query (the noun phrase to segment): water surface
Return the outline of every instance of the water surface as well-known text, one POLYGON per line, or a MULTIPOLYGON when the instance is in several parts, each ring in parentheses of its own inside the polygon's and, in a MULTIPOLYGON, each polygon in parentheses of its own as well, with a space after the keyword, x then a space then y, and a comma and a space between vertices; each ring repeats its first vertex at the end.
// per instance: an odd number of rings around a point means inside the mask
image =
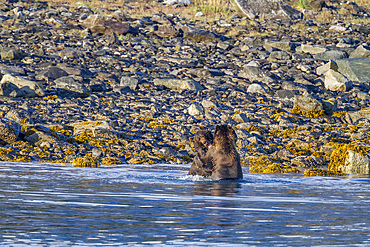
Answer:
POLYGON ((189 165, 132 165, 104 166, 100 168, 75 168, 70 165, 53 164, 9 163, 1 162, 0 167, 0 243, 5 246, 40 245, 74 246, 123 245, 163 245, 215 246, 219 245, 242 246, 370 246, 370 178, 353 176, 337 178, 309 177, 293 174, 250 174, 244 169, 244 179, 240 181, 226 181, 218 182, 187 175, 189 165))

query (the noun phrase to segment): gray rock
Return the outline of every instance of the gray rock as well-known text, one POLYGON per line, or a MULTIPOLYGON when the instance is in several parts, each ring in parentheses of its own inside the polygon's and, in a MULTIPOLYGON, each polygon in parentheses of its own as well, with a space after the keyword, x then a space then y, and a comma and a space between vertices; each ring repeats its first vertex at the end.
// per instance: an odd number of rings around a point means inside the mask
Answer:
POLYGON ((213 41, 223 41, 227 40, 227 37, 204 29, 194 28, 193 27, 189 28, 182 29, 184 32, 184 38, 186 38, 197 42, 200 41, 206 42, 213 41))
POLYGON ((361 45, 359 46, 351 53, 349 58, 357 58, 366 57, 370 57, 370 48, 366 46, 361 45))
POLYGON ((73 76, 64 76, 66 77, 61 77, 59 78, 54 81, 55 85, 56 88, 63 89, 79 93, 87 93, 88 91, 85 85, 75 80, 73 76))
POLYGON ((252 83, 254 84, 249 85, 247 89, 247 92, 250 93, 266 94, 266 91, 262 85, 256 83, 252 83))
POLYGON ((271 72, 268 71, 254 66, 244 66, 242 72, 239 73, 239 76, 242 77, 249 79, 251 81, 255 81, 253 80, 260 81, 265 77, 269 77, 271 76, 271 72))
POLYGON ((330 70, 334 70, 334 71, 338 72, 338 66, 335 61, 331 60, 329 60, 329 62, 324 65, 317 68, 316 70, 316 74, 318 75, 322 75, 326 73, 326 72, 330 70))
POLYGON ((153 81, 155 85, 161 85, 171 89, 181 91, 186 90, 190 90, 198 92, 204 89, 202 85, 195 81, 186 79, 187 80, 175 79, 154 79, 153 81))
POLYGON ((20 60, 24 57, 24 53, 20 50, 15 48, 2 48, 0 52, 1 59, 6 60, 20 60))
POLYGON ((300 48, 303 53, 316 54, 322 53, 327 51, 328 49, 324 47, 315 45, 310 45, 302 44, 300 48))
POLYGON ((237 114, 232 115, 231 119, 232 118, 235 121, 239 123, 245 123, 249 122, 249 120, 245 113, 241 113, 237 114))
POLYGON ((120 85, 121 87, 125 87, 127 86, 132 90, 136 90, 138 87, 139 81, 138 79, 133 77, 123 76, 122 78, 121 76, 120 85))
POLYGON ((301 95, 296 95, 294 99, 294 107, 298 107, 299 110, 303 112, 318 111, 319 111, 323 110, 323 106, 321 102, 313 97, 308 95, 304 95, 300 96, 301 95))
POLYGON ((289 60, 291 57, 289 53, 285 51, 272 51, 270 54, 269 58, 271 58, 281 60, 289 60))
POLYGON ((52 67, 48 67, 45 71, 42 71, 37 77, 36 75, 36 79, 44 79, 50 82, 61 77, 68 76, 69 74, 64 70, 55 66, 50 66, 52 67))
POLYGON ((12 76, 8 74, 5 74, 0 82, 0 95, 14 97, 24 97, 29 98, 39 96, 45 96, 44 91, 41 85, 34 81, 31 81, 22 77, 16 76, 12 76))
POLYGON ((31 116, 28 112, 28 111, 21 109, 13 109, 6 113, 6 114, 4 117, 8 119, 12 120, 20 124, 27 123, 33 123, 33 119, 32 121, 31 116))
POLYGON ((6 118, 0 118, 0 145, 12 144, 12 143, 16 141, 19 135, 20 129, 21 126, 17 123, 16 122, 6 118))
POLYGON ((291 90, 278 90, 277 92, 276 90, 275 96, 281 99, 293 99, 298 93, 297 91, 291 90))
POLYGON ((325 61, 332 60, 343 59, 348 58, 348 56, 347 52, 339 50, 330 50, 321 53, 315 54, 312 56, 316 59, 327 60, 325 61))
POLYGON ((345 92, 351 89, 352 87, 352 81, 351 81, 347 78, 341 74, 335 71, 330 69, 325 74, 325 79, 324 84, 326 89, 332 91, 338 91, 345 92))
MULTIPOLYGON (((339 166, 338 169, 347 174, 370 174, 370 167, 369 156, 366 154, 361 154, 351 150, 350 149, 347 153, 344 166, 339 166)), ((364 143, 363 145, 368 147, 369 145, 364 143)))
POLYGON ((204 110, 202 106, 200 104, 194 103, 188 108, 188 111, 189 115, 193 116, 197 116, 202 115, 204 114, 204 110))
POLYGON ((52 136, 47 133, 41 131, 37 131, 31 135, 27 137, 25 137, 25 140, 32 143, 33 144, 40 147, 45 147, 49 148, 53 145, 51 144, 59 141, 58 140, 56 137, 52 136))
POLYGON ((247 16, 252 19, 263 16, 266 19, 287 19, 292 20, 297 19, 301 19, 303 16, 301 12, 288 5, 277 0, 235 0, 237 7, 247 16))
POLYGON ((370 120, 370 110, 368 109, 362 109, 358 111, 350 111, 346 113, 346 117, 345 118, 347 122, 353 124, 357 124, 359 120, 365 119, 370 120))
POLYGON ((284 51, 289 52, 294 52, 295 50, 296 45, 292 42, 288 41, 279 41, 269 40, 265 40, 264 45, 265 50, 269 50, 271 47, 274 48, 284 51))
POLYGON ((353 81, 365 83, 370 81, 370 57, 365 57, 363 58, 354 58, 338 60, 336 62, 338 66, 338 71, 349 79, 353 81))

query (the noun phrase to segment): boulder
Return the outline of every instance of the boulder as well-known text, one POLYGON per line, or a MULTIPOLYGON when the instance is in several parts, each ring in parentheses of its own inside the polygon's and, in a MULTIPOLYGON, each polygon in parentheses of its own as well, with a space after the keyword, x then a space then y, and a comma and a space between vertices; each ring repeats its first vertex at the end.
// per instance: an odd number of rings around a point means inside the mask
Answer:
POLYGON ((264 49, 267 50, 271 48, 275 48, 283 51, 290 52, 294 52, 295 50, 296 45, 292 42, 288 41, 279 41, 269 40, 265 40, 264 45, 264 49))
POLYGON ((204 89, 202 85, 197 82, 192 80, 172 79, 154 79, 153 81, 155 85, 161 85, 171 89, 181 91, 186 90, 190 90, 198 92, 204 89))
POLYGON ((271 73, 269 71, 262 69, 258 67, 252 66, 247 66, 249 65, 245 66, 244 65, 242 72, 240 72, 238 76, 249 79, 251 81, 260 81, 265 77, 270 77, 271 75, 271 73))
POLYGON ((353 111, 347 112, 345 118, 348 123, 353 124, 357 124, 358 120, 365 119, 370 120, 370 109, 362 109, 358 111, 353 111))
POLYGON ((12 120, 20 124, 26 123, 33 123, 33 119, 32 119, 30 114, 28 111, 21 109, 13 109, 9 111, 8 111, 4 117, 8 119, 12 120))
POLYGON ((0 118, 0 145, 12 144, 12 143, 16 141, 19 135, 20 129, 20 125, 14 121, 11 120, 6 118, 0 118))
POLYGON ((171 24, 166 24, 168 25, 162 25, 158 26, 158 30, 154 32, 156 33, 155 34, 161 37, 166 38, 172 38, 177 37, 180 33, 180 32, 176 27, 171 24))
POLYGON ((331 60, 329 60, 329 62, 324 65, 317 68, 316 70, 316 74, 318 75, 322 75, 329 71, 329 70, 333 70, 337 72, 338 72, 338 66, 335 61, 331 60))
POLYGON ((128 87, 132 90, 136 90, 138 88, 139 80, 136 78, 127 76, 123 76, 122 78, 121 76, 120 85, 122 87, 128 87))
POLYGON ((66 77, 61 77, 59 78, 54 81, 55 85, 56 88, 63 89, 79 93, 84 93, 88 92, 86 86, 78 81, 75 80, 73 76, 64 76, 66 77))
POLYGON ((49 82, 53 81, 61 77, 68 76, 69 74, 64 70, 55 66, 51 66, 49 67, 43 71, 38 75, 37 74, 36 79, 44 79, 48 81, 49 82))
POLYGON ((189 115, 193 116, 197 116, 202 115, 204 114, 204 110, 202 106, 199 104, 195 103, 191 105, 188 109, 188 111, 189 115))
POLYGON ((331 69, 325 73, 325 79, 324 84, 326 89, 332 91, 338 91, 345 92, 351 89, 352 87, 352 81, 351 81, 347 78, 341 74, 331 69))
POLYGON ((75 135, 85 135, 89 134, 93 135, 95 129, 101 128, 102 129, 112 129, 108 122, 104 121, 88 121, 84 122, 79 122, 73 123, 70 125, 74 128, 73 133, 75 135))
POLYGON ((43 89, 41 85, 34 81, 29 80, 22 77, 17 76, 13 76, 9 74, 5 74, 0 82, 0 95, 14 97, 24 97, 29 98, 39 96, 44 96, 45 94, 43 89))
POLYGON ((327 51, 328 49, 324 47, 316 45, 310 45, 302 44, 300 47, 300 49, 303 53, 316 54, 322 53, 327 51))
POLYGON ((342 166, 338 166, 338 169, 347 174, 369 174, 370 168, 369 156, 366 154, 361 154, 357 152, 350 150, 348 150, 346 155, 345 164, 342 166))
POLYGON ((127 34, 130 30, 131 28, 129 24, 110 20, 103 21, 105 20, 100 20, 96 22, 95 22, 93 26, 90 27, 92 33, 98 33, 105 34, 114 33, 117 35, 122 35, 127 34))
POLYGON ((24 53, 20 50, 15 48, 2 48, 0 51, 0 55, 1 59, 6 60, 20 60, 24 57, 24 53))
POLYGON ((303 16, 301 12, 294 8, 280 1, 276 0, 235 0, 236 5, 248 18, 253 19, 263 16, 265 19, 285 19, 287 20, 302 19, 303 16))
POLYGON ((191 27, 182 26, 181 29, 184 33, 184 38, 186 38, 196 42, 211 42, 216 41, 218 42, 227 40, 227 37, 204 29, 195 28, 191 27))
POLYGON ((266 91, 262 85, 256 83, 252 83, 254 84, 249 85, 247 89, 247 92, 250 93, 266 94, 266 91))
POLYGON ((296 95, 294 99, 294 107, 296 107, 302 112, 315 112, 323 110, 323 106, 321 102, 313 97, 308 95, 296 95))
POLYGON ((370 47, 365 46, 361 45, 359 46, 350 54, 349 58, 357 58, 366 57, 370 57, 370 47))
POLYGON ((328 61, 331 60, 344 59, 348 58, 348 56, 347 52, 339 50, 329 50, 321 53, 315 54, 312 56, 316 59, 319 59, 328 61))
POLYGON ((362 58, 355 58, 336 60, 336 62, 338 66, 338 71, 349 79, 353 81, 365 83, 370 81, 370 57, 364 57, 362 58))

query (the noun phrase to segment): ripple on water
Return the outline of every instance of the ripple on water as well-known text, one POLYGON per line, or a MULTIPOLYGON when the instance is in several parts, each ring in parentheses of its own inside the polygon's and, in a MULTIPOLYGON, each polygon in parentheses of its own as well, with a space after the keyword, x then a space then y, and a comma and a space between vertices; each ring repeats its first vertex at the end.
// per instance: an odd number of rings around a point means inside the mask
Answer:
POLYGON ((187 176, 189 165, 133 165, 103 166, 99 168, 75 168, 70 165, 50 164, 10 163, 0 162, 0 196, 2 203, 2 213, 0 217, 0 229, 4 234, 0 238, 1 245, 56 245, 60 246, 81 245, 85 246, 114 245, 178 245, 211 246, 279 245, 300 246, 329 245, 364 246, 369 245, 370 228, 369 203, 370 179, 366 177, 350 177, 336 178, 306 177, 295 174, 251 174, 244 170, 244 179, 236 181, 215 181, 197 176, 187 176))

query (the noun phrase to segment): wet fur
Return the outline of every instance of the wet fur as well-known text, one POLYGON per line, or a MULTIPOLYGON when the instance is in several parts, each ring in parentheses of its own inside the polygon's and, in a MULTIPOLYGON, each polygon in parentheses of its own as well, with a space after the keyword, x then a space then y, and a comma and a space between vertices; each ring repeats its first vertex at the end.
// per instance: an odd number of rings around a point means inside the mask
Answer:
POLYGON ((206 155, 209 148, 209 145, 213 143, 213 136, 211 132, 202 127, 195 133, 194 138, 190 138, 191 141, 193 141, 195 149, 196 149, 197 153, 193 160, 192 166, 189 170, 188 175, 197 175, 206 177, 211 176, 212 172, 212 164, 210 160, 208 161, 204 158, 206 155))
POLYGON ((235 132, 230 126, 226 125, 217 125, 215 129, 214 140, 213 145, 208 151, 202 162, 211 162, 213 167, 211 176, 213 180, 232 179, 242 179, 243 177, 242 171, 240 163, 240 157, 238 152, 236 148, 236 143, 237 137, 235 132))

